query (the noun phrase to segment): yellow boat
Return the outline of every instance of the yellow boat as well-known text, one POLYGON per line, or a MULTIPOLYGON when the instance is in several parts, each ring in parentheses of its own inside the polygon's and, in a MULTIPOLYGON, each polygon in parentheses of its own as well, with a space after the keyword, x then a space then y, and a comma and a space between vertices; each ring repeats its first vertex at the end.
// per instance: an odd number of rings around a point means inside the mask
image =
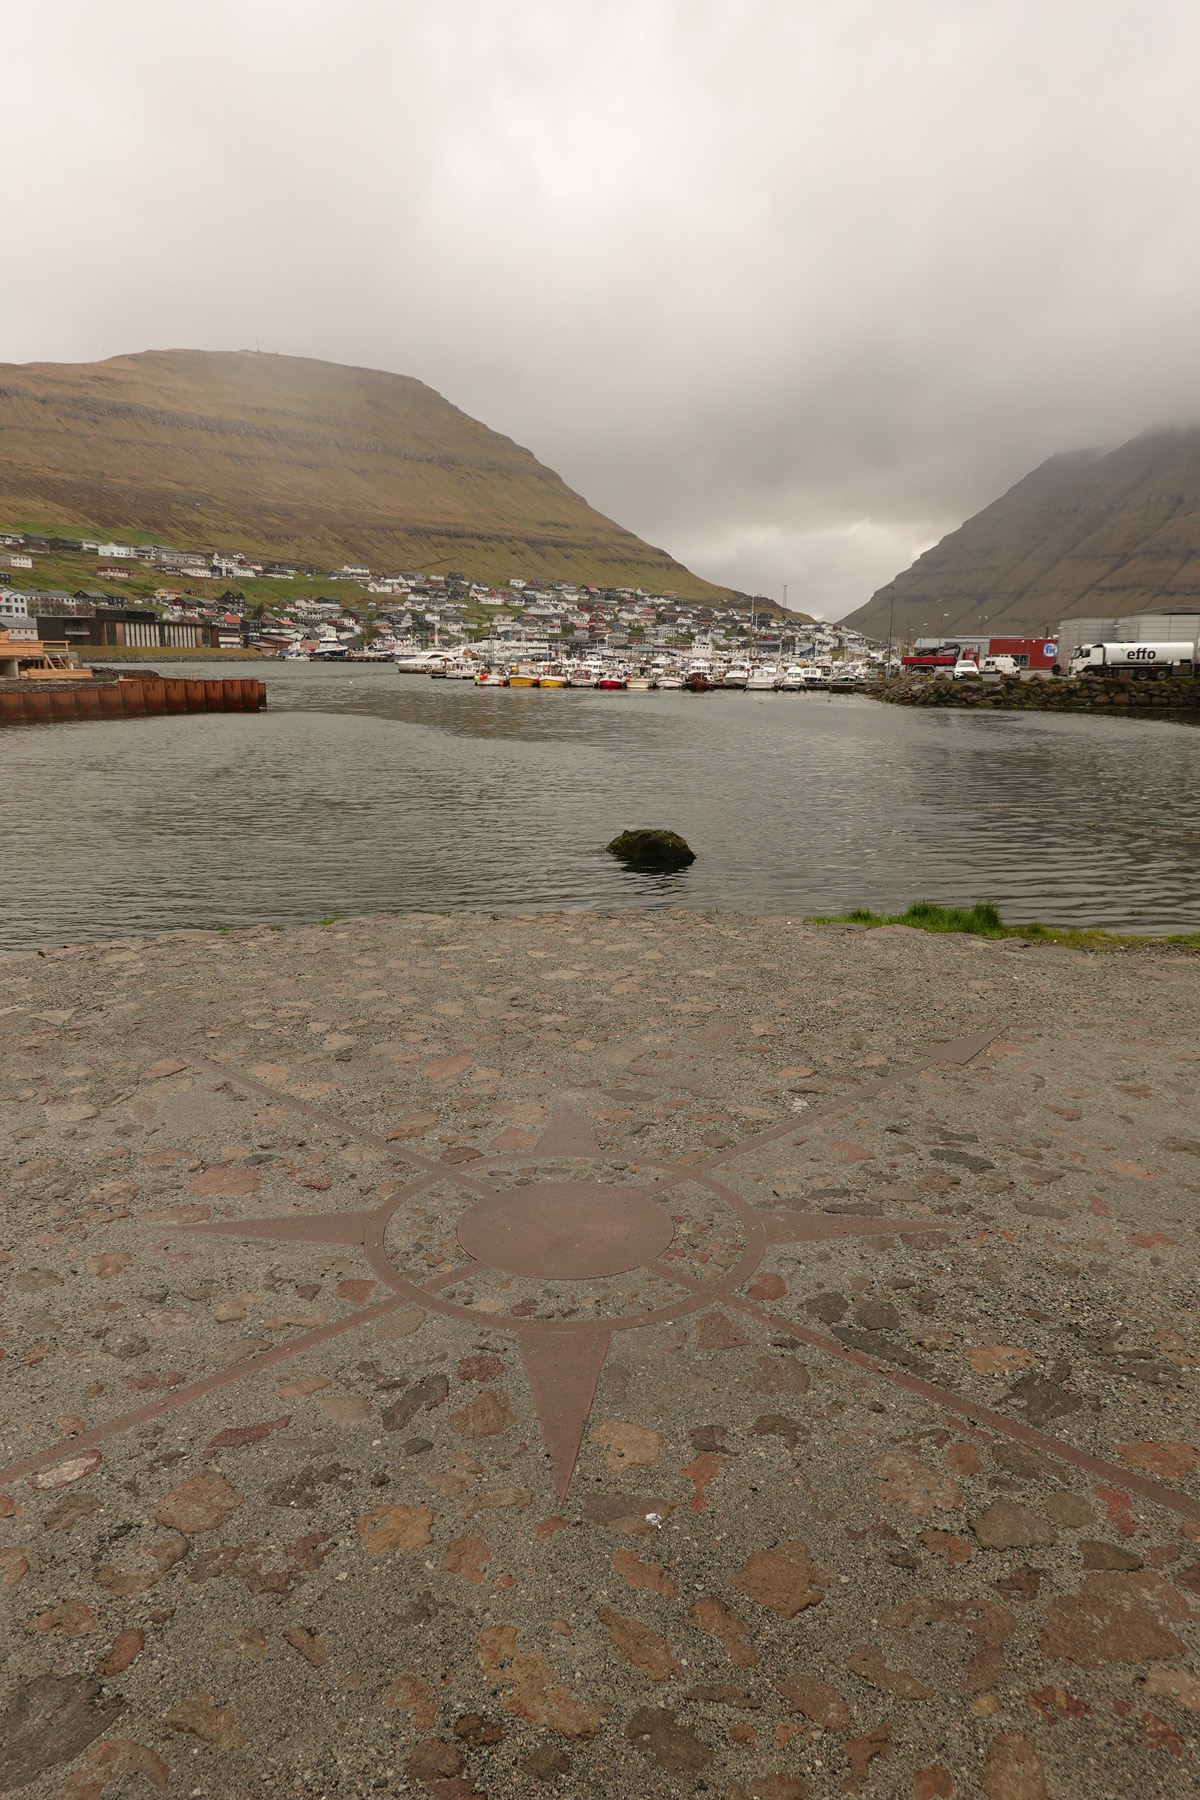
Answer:
POLYGON ((535 665, 518 665, 510 672, 509 681, 510 687, 538 687, 541 683, 541 669, 535 665))
POLYGON ((549 666, 541 674, 539 685, 544 688, 565 688, 568 684, 568 678, 564 671, 556 666, 549 666))

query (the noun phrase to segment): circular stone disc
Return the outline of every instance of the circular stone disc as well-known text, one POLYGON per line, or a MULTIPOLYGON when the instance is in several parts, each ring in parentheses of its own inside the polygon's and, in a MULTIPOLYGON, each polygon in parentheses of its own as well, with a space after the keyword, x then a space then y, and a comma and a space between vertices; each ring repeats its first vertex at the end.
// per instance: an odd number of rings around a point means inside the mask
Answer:
POLYGON ((660 1205, 643 1193, 580 1182, 541 1184, 515 1190, 477 1204, 461 1219, 457 1234, 462 1248, 480 1263, 514 1275, 552 1280, 580 1280, 624 1273, 652 1262, 672 1242, 674 1223, 660 1205))

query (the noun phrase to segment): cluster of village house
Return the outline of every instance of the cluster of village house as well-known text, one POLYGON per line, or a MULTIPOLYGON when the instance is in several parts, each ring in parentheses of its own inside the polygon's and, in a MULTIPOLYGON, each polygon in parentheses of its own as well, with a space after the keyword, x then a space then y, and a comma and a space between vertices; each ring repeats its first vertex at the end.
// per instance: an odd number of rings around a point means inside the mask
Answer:
POLYGON ((204 554, 165 547, 0 532, 0 628, 23 616, 36 624, 39 637, 90 646, 279 648, 326 623, 350 639, 368 637, 380 629, 424 644, 436 637, 484 640, 533 647, 552 641, 615 646, 640 643, 652 648, 706 641, 719 645, 753 645, 759 652, 861 650, 867 641, 856 632, 784 620, 747 598, 714 607, 680 600, 670 593, 513 577, 501 591, 472 580, 463 572, 376 574, 363 564, 323 572, 302 564, 262 562, 234 551, 204 554), (99 578, 110 580, 152 570, 165 579, 151 600, 125 607, 108 591, 69 591, 32 586, 37 557, 55 553, 94 554, 99 578), (242 586, 264 578, 355 582, 371 598, 346 605, 332 595, 259 603, 242 586), (235 583, 211 598, 195 591, 193 584, 235 583))

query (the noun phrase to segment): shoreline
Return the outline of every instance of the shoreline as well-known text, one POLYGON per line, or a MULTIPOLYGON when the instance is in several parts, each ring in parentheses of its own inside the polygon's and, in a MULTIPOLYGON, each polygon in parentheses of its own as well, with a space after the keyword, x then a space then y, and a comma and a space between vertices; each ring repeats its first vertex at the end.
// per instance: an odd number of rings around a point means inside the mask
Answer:
MULTIPOLYGON (((753 913, 673 905, 660 907, 528 908, 420 910, 331 915, 299 922, 177 928, 161 932, 145 931, 22 948, 0 947, 0 963, 23 958, 55 959, 104 947, 197 943, 304 932, 345 930, 389 920, 394 922, 442 920, 472 922, 601 920, 640 923, 677 917, 733 927, 789 926, 828 931, 843 936, 879 932, 945 940, 960 945, 1008 944, 1012 949, 1046 945, 1100 955, 1159 952, 1181 957, 1200 956, 1200 933, 1126 933, 1097 928, 1054 927, 1035 920, 1021 925, 1003 923, 986 930, 912 920, 910 913, 876 914, 862 907, 837 914, 753 913)), ((957 910, 933 907, 935 913, 957 910)))
POLYGON ((78 652, 80 663, 90 666, 94 663, 107 664, 115 661, 135 664, 143 662, 153 663, 161 661, 186 662, 252 661, 259 663, 273 660, 254 649, 223 649, 207 647, 188 648, 165 646, 146 647, 128 646, 80 646, 78 652))

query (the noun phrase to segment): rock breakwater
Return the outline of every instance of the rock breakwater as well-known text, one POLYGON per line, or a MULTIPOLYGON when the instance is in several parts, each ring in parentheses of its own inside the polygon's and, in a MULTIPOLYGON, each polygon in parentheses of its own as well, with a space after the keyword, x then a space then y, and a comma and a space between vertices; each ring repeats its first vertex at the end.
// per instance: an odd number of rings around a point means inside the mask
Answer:
POLYGON ((873 697, 893 704, 928 707, 995 710, 1040 710, 1070 712, 1200 710, 1200 679, 1122 678, 1035 679, 1003 678, 997 682, 974 679, 952 680, 920 676, 892 682, 872 690, 873 697))

